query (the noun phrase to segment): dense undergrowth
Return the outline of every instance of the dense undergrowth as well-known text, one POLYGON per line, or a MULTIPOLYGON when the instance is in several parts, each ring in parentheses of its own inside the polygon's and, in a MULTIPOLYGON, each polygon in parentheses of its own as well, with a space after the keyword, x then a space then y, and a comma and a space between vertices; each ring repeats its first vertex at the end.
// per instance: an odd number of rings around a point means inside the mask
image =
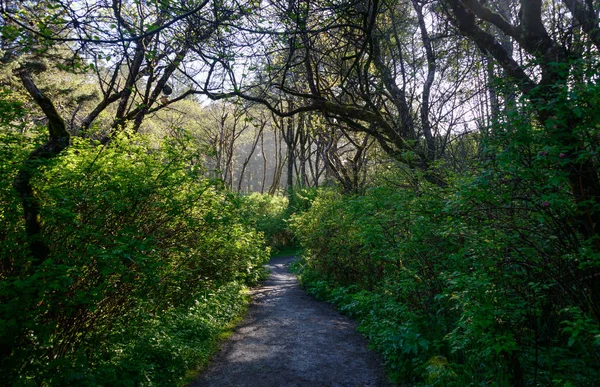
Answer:
POLYGON ((264 235, 267 244, 273 252, 271 253, 297 252, 299 247, 299 241, 295 236, 289 226, 289 222, 292 215, 302 213, 308 210, 311 206, 319 191, 313 188, 298 188, 292 190, 288 196, 253 193, 243 197, 244 203, 244 212, 242 216, 246 219, 251 219, 254 227, 264 235))
POLYGON ((30 257, 23 223, 20 199, 11 185, 19 167, 38 141, 13 132, 4 132, 0 141, 0 223, 0 385, 74 385, 171 386, 180 383, 186 372, 206 361, 219 337, 245 308, 245 286, 255 284, 263 275, 262 265, 269 256, 262 234, 256 231, 242 199, 221 188, 219 184, 204 178, 191 142, 182 137, 158 144, 138 135, 123 135, 104 146, 79 138, 57 158, 44 162, 34 172, 33 186, 39 201, 44 240, 52 251, 46 260, 38 261, 30 257))
POLYGON ((246 219, 252 219, 254 227, 264 235, 267 245, 271 248, 273 253, 277 253, 280 250, 293 243, 293 236, 287 226, 287 220, 289 217, 289 201, 287 197, 278 195, 273 196, 266 194, 253 193, 243 197, 244 203, 244 212, 242 216, 246 219))
POLYGON ((600 267, 598 255, 573 226, 573 206, 560 171, 552 168, 561 155, 547 156, 552 150, 539 154, 534 147, 525 152, 520 148, 506 150, 471 177, 457 181, 445 189, 423 185, 416 189, 406 185, 382 184, 361 195, 343 195, 333 190, 322 190, 309 211, 294 216, 293 229, 305 250, 304 257, 294 265, 303 284, 312 294, 334 303, 344 312, 360 322, 359 330, 368 337, 373 348, 383 355, 395 382, 423 385, 455 386, 476 385, 532 385, 590 386, 600 380, 600 328, 597 303, 592 291, 598 280, 588 274, 600 267))

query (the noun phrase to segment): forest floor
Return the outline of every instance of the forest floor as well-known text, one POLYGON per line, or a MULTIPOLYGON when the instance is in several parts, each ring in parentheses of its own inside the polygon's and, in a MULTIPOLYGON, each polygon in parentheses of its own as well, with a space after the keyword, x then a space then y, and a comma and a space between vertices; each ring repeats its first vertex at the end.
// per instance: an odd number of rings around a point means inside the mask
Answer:
POLYGON ((367 349, 367 341, 355 330, 356 325, 352 320, 340 314, 329 304, 315 300, 301 289, 295 276, 287 270, 294 257, 278 257, 271 260, 268 266, 272 273, 262 286, 252 291, 252 301, 246 317, 228 341, 224 342, 221 349, 207 368, 189 387, 214 386, 384 386, 389 386, 380 358, 367 349))

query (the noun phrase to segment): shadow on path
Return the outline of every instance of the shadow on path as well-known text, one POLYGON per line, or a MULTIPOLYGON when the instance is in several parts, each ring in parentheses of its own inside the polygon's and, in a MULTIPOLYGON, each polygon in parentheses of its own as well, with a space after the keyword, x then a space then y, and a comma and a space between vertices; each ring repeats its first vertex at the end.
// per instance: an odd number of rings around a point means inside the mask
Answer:
POLYGON ((212 363, 189 387, 213 386, 388 386, 387 379, 379 358, 367 349, 367 342, 355 329, 355 322, 337 312, 331 305, 315 300, 301 289, 295 276, 287 271, 293 257, 278 257, 271 260, 268 267, 271 271, 269 279, 260 287, 252 291, 253 301, 243 322, 215 356, 212 363))

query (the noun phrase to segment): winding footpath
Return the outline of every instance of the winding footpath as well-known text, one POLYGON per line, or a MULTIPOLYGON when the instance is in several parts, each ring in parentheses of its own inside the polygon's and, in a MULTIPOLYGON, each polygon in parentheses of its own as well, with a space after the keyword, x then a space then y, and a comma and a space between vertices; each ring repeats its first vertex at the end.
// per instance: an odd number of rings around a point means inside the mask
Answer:
POLYGON ((189 387, 238 386, 258 386, 262 387, 279 386, 291 387, 305 386, 388 386, 387 379, 379 358, 367 348, 366 340, 355 330, 356 324, 348 318, 340 314, 330 305, 316 300, 301 289, 295 276, 287 271, 293 257, 279 257, 272 259, 268 266, 271 271, 270 277, 263 285, 252 292, 253 301, 243 322, 215 356, 212 363, 189 387))

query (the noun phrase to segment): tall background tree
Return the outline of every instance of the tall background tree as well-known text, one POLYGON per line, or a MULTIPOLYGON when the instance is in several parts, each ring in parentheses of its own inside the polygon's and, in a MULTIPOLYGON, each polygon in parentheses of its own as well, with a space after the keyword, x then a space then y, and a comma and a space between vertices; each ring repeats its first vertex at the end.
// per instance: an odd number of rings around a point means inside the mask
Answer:
POLYGON ((153 321, 156 312, 188 307, 203 289, 246 278, 241 274, 265 255, 244 244, 241 249, 255 258, 241 259, 242 251, 218 249, 236 239, 257 241, 248 227, 262 228, 270 239, 290 240, 290 223, 305 248, 304 280, 318 294, 327 295, 362 320, 364 330, 389 362, 393 377, 404 383, 463 385, 495 382, 508 385, 566 384, 583 385, 598 379, 600 216, 598 80, 598 5, 595 1, 443 0, 125 1, 83 3, 2 1, 2 125, 6 132, 4 169, 15 187, 2 186, 4 208, 22 212, 21 223, 12 221, 1 239, 8 250, 1 265, 11 293, 38 279, 42 290, 26 302, 34 320, 14 317, 26 327, 6 324, 18 342, 5 335, 2 349, 8 363, 18 348, 36 348, 36 369, 53 357, 93 356, 90 344, 111 321, 126 321, 131 306, 139 323, 153 321), (236 197, 229 191, 287 192, 289 207, 283 198, 236 197), (47 272, 56 262, 67 271, 54 282, 47 272), (157 307, 143 297, 127 298, 132 294, 155 294, 157 307), (90 301, 76 296, 97 288, 90 301), (28 252, 22 250, 15 241, 27 240, 28 252), (153 253, 150 265, 141 258, 153 253), (41 125, 46 136, 35 136, 41 125))

